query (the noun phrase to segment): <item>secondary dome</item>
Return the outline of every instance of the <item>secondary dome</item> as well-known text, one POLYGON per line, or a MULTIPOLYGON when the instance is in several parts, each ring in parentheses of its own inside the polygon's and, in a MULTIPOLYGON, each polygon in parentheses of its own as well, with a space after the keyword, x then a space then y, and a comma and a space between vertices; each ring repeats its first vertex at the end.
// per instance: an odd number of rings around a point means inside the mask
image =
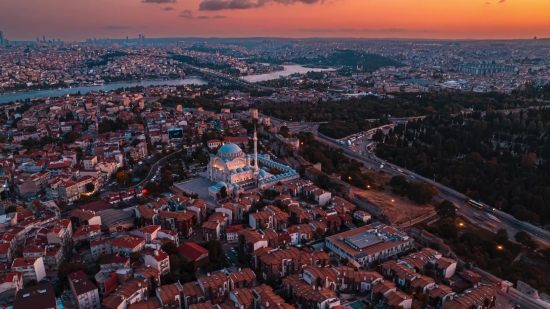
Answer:
POLYGON ((241 148, 235 144, 229 143, 224 145, 218 150, 218 156, 223 157, 234 157, 241 156, 243 153, 241 148))

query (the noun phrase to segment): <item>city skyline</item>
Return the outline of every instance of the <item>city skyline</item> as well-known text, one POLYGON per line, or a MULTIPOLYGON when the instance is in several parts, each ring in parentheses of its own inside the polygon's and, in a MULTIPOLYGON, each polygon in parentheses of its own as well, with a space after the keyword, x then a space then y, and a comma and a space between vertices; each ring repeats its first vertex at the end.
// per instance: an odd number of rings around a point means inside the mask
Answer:
POLYGON ((191 0, 186 2, 174 0, 136 0, 115 2, 103 0, 70 6, 61 0, 51 0, 46 3, 27 0, 7 0, 0 2, 0 10, 11 13, 0 19, 0 28, 7 39, 34 41, 38 36, 55 39, 83 41, 87 38, 137 38, 140 33, 148 38, 171 37, 278 37, 297 38, 318 37, 462 39, 523 39, 550 37, 550 21, 544 13, 550 11, 550 2, 539 0, 504 0, 445 2, 434 0, 415 2, 408 0, 381 1, 349 0, 191 0))

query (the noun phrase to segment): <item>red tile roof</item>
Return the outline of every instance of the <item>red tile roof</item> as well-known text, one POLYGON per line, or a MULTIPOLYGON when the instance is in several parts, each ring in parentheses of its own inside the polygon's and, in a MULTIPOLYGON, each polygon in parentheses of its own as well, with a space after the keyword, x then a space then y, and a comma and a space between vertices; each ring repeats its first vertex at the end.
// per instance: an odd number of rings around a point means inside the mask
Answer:
POLYGON ((200 257, 205 254, 208 254, 208 250, 192 242, 183 242, 178 248, 179 252, 185 257, 192 261, 194 261, 200 257))

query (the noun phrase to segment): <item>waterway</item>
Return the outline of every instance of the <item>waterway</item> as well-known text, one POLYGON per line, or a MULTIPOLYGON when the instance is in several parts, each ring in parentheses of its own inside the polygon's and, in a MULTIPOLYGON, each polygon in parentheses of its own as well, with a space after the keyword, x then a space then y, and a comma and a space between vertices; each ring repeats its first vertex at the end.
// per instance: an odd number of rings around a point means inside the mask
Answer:
POLYGON ((277 79, 281 77, 286 77, 293 74, 297 73, 304 74, 311 71, 317 72, 324 71, 332 71, 336 70, 332 68, 327 69, 315 68, 309 68, 299 65, 283 65, 284 70, 280 71, 276 71, 268 73, 256 75, 251 75, 242 77, 243 80, 254 83, 269 80, 277 79))
MULTIPOLYGON (((150 80, 138 82, 129 82, 111 83, 98 86, 86 86, 69 88, 42 90, 31 91, 0 95, 0 104, 35 98, 57 97, 69 94, 75 94, 79 92, 83 94, 93 91, 109 91, 124 87, 125 88, 140 86, 146 87, 150 86, 167 85, 171 86, 184 85, 203 85, 209 82, 196 77, 191 77, 186 79, 174 80, 150 80)), ((336 69, 309 68, 299 65, 283 65, 284 70, 264 74, 245 76, 241 79, 253 83, 285 77, 297 73, 304 74, 310 71, 320 72, 321 71, 332 71, 336 69)))
POLYGON ((168 86, 191 85, 203 85, 208 83, 200 78, 192 77, 178 80, 150 80, 138 82, 129 82, 111 83, 98 86, 86 86, 69 88, 42 90, 23 92, 19 92, 11 94, 0 95, 0 103, 7 103, 13 101, 30 99, 34 98, 57 97, 69 94, 75 94, 80 91, 82 95, 92 91, 109 91, 124 87, 125 88, 140 86, 146 87, 151 86, 168 85, 168 86))

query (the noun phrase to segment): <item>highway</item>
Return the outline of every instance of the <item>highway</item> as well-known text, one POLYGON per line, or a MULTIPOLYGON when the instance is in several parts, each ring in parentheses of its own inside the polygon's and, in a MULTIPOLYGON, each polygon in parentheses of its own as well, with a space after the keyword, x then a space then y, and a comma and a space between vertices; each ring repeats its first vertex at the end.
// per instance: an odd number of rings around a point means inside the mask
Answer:
MULTIPOLYGON (((421 180, 434 186, 439 190, 439 198, 448 200, 454 203, 458 207, 457 212, 471 221, 480 226, 496 232, 496 230, 488 226, 487 222, 494 224, 498 228, 505 228, 511 240, 518 231, 525 231, 532 235, 535 239, 545 244, 550 245, 550 232, 534 226, 528 223, 520 221, 503 212, 491 208, 487 206, 483 211, 467 204, 469 198, 463 194, 436 182, 432 179, 428 179, 408 170, 386 162, 376 157, 374 153, 367 148, 368 145, 373 151, 375 146, 367 134, 355 141, 355 151, 338 143, 338 141, 324 136, 317 131, 318 127, 320 123, 295 123, 287 123, 290 133, 297 133, 301 131, 310 132, 317 136, 319 141, 336 148, 342 149, 347 156, 355 159, 363 163, 367 167, 379 171, 381 168, 385 173, 391 177, 399 175, 403 175, 409 180, 421 180), (490 214, 498 219, 494 220, 489 217, 490 214)), ((389 125, 384 130, 388 130, 393 125, 389 125)), ((373 132, 378 129, 373 129, 367 133, 373 132)))

